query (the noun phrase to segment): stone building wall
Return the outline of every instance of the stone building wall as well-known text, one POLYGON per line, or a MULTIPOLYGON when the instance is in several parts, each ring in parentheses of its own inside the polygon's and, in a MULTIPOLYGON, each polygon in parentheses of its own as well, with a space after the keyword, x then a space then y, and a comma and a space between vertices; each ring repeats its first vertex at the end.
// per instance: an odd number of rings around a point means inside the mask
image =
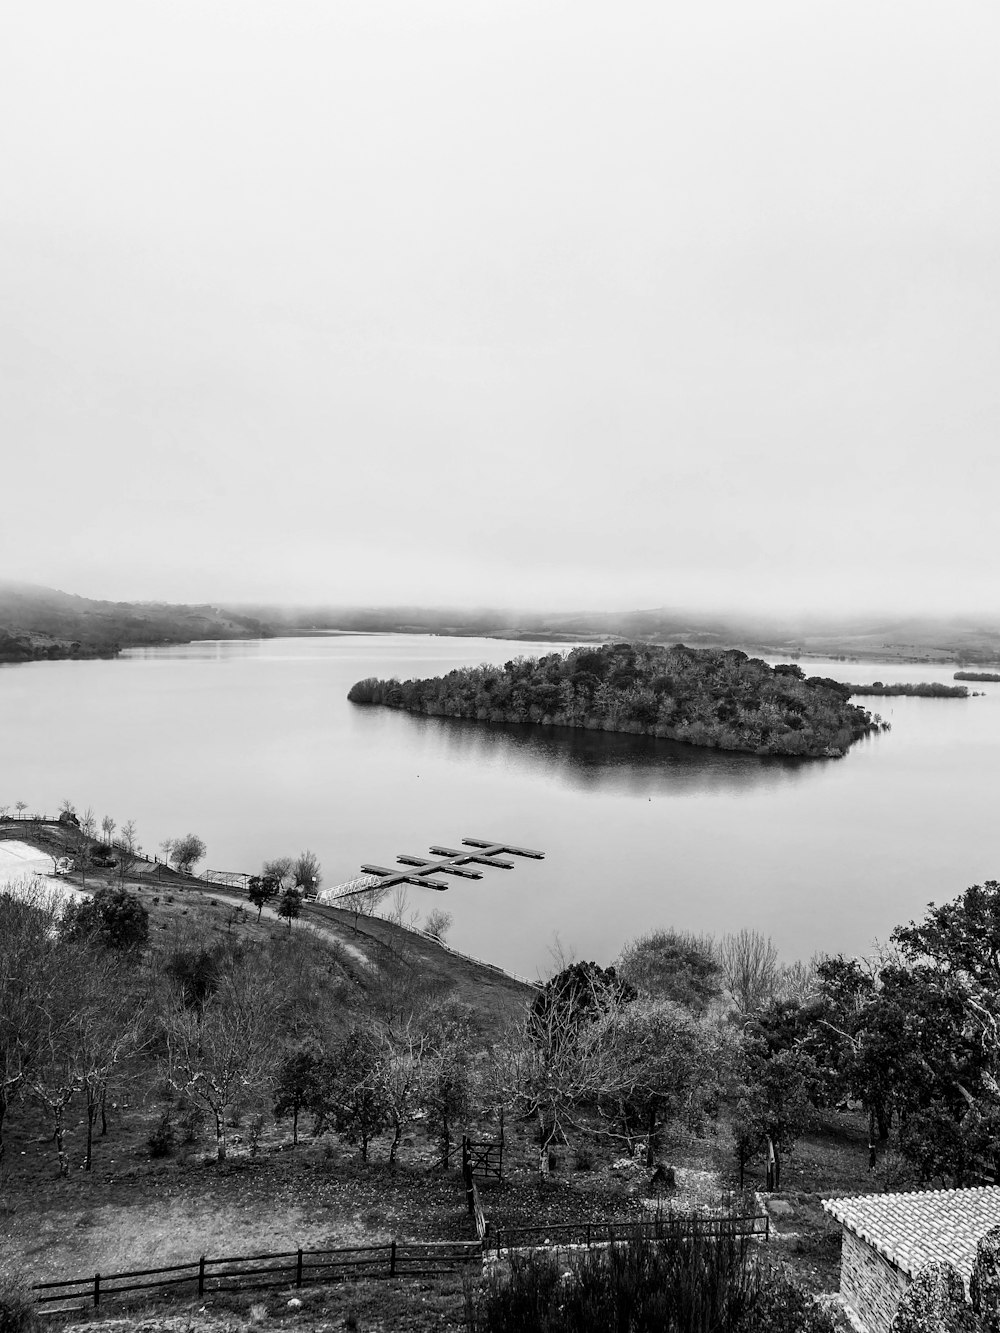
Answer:
POLYGON ((910 1282, 909 1276, 883 1257, 870 1245, 845 1226, 843 1233, 841 1268, 841 1294, 871 1333, 888 1333, 900 1299, 910 1282))

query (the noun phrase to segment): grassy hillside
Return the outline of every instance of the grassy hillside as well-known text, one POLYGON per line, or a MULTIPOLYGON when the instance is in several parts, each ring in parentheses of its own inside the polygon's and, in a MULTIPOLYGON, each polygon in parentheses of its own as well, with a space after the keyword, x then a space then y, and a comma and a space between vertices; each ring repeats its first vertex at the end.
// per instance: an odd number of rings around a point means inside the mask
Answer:
POLYGON ((124 647, 183 643, 198 639, 255 638, 269 636, 273 631, 259 619, 206 605, 195 606, 154 603, 123 603, 93 600, 34 585, 0 582, 0 662, 20 662, 51 658, 114 656, 124 647))

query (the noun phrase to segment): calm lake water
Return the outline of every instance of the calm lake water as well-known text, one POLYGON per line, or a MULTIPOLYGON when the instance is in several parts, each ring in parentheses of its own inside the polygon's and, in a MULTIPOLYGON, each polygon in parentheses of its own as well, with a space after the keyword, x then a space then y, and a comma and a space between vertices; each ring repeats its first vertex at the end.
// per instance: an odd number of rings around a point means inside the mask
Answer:
MULTIPOLYGON (((117 661, 53 662, 0 668, 0 801, 53 812, 63 796, 119 821, 135 818, 142 846, 151 851, 165 838, 196 831, 208 845, 207 868, 256 871, 263 859, 311 847, 320 857, 326 886, 352 878, 364 861, 392 864, 398 852, 425 854, 430 844, 456 845, 463 836, 490 838, 545 850, 543 862, 519 861, 514 871, 486 870, 482 882, 458 882, 445 894, 411 888, 409 904, 421 913, 444 906, 454 917, 453 945, 529 975, 548 970, 555 941, 577 955, 609 963, 627 939, 662 924, 718 933, 749 925, 771 934, 788 960, 820 950, 862 952, 898 923, 984 879, 1000 876, 996 786, 1000 770, 1000 685, 981 684, 985 696, 966 700, 876 699, 864 701, 893 723, 891 732, 858 744, 842 760, 786 761, 712 752, 644 738, 464 723, 349 705, 346 690, 362 676, 433 676, 457 666, 552 651, 551 645, 422 636, 343 636, 133 650, 117 661)), ((806 672, 850 680, 951 680, 953 667, 806 662, 806 672)))

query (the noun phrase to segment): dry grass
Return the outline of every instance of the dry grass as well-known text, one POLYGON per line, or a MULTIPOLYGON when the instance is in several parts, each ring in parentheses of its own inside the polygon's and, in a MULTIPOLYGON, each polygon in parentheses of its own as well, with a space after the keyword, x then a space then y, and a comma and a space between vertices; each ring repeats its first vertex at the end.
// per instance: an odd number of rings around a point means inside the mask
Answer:
MULTIPOLYGON (((459 1333, 465 1329, 463 1289, 460 1277, 449 1276, 433 1280, 400 1280, 364 1283, 347 1282, 324 1288, 278 1291, 250 1299, 237 1296, 163 1307, 138 1308, 123 1317, 99 1318, 100 1333, 242 1333, 247 1327, 320 1333, 347 1330, 351 1333, 459 1333), (290 1298, 300 1302, 299 1306, 288 1306, 290 1298)), ((62 1333, 94 1333, 98 1320, 78 1318, 60 1325, 62 1333)))

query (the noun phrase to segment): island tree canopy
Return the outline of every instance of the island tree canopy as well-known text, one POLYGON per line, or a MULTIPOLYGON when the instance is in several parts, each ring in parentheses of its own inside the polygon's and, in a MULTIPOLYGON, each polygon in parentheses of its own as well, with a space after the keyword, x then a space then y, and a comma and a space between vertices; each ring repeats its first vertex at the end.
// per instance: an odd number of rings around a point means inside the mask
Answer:
POLYGON ((864 709, 849 703, 850 687, 826 678, 808 677, 794 664, 773 667, 738 650, 698 650, 679 645, 669 648, 645 644, 622 643, 574 649, 537 658, 515 658, 501 667, 486 665, 453 671, 442 677, 408 681, 368 679, 355 684, 347 696, 352 702, 380 704, 417 713, 498 722, 532 723, 651 735, 721 749, 793 756, 841 756, 852 742, 882 725, 864 709))

